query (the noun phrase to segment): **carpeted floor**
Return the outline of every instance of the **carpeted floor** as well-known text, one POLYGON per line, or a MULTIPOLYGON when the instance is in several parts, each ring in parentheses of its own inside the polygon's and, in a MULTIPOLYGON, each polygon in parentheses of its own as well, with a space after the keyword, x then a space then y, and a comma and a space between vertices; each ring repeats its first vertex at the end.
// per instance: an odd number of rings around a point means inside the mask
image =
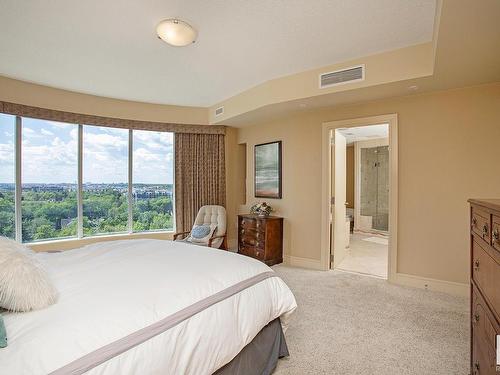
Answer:
POLYGON ((389 375, 461 375, 468 374, 469 340, 468 302, 466 298, 459 298, 440 293, 391 285, 384 280, 336 271, 327 272, 307 270, 280 265, 273 267, 290 287, 297 300, 298 308, 291 321, 286 335, 291 357, 280 360, 275 375, 292 374, 389 375))

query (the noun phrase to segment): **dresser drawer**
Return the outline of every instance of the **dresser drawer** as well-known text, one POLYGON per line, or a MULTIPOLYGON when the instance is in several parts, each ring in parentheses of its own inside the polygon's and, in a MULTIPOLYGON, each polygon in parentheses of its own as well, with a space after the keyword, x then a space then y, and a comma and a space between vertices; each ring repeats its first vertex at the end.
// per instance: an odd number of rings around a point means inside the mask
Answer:
POLYGON ((500 251, 500 217, 495 215, 493 216, 492 225, 492 231, 491 229, 492 235, 491 233, 492 239, 492 246, 496 249, 500 251))
POLYGON ((471 219, 471 230, 479 236, 490 245, 491 224, 490 221, 490 214, 487 212, 472 206, 471 219))
POLYGON ((500 327, 495 318, 491 313, 487 304, 481 296, 480 292, 475 288, 473 288, 472 320, 472 327, 473 331, 480 335, 483 342, 489 346, 494 351, 496 347, 496 335, 500 333, 500 327))
POLYGON ((472 375, 497 375, 496 368, 496 356, 495 351, 491 349, 488 345, 486 345, 482 336, 473 333, 472 355, 471 372, 472 375))
POLYGON ((265 251, 262 250, 254 247, 242 245, 240 245, 239 248, 239 252, 240 254, 248 256, 263 261, 265 260, 265 251))
POLYGON ((265 235, 259 232, 257 232, 252 234, 250 233, 243 233, 240 237, 240 244, 246 246, 257 247, 261 249, 265 249, 265 235))
MULTIPOLYGON (((499 309, 500 303, 500 255, 495 250, 489 249, 487 250, 475 240, 473 240, 472 247, 472 275, 473 279, 483 293, 484 296, 490 304, 493 309, 499 309)), ((496 316, 500 316, 500 310, 495 310, 496 316)))
POLYGON ((255 219, 245 218, 241 218, 239 224, 240 224, 240 228, 244 230, 255 230, 256 228, 257 220, 255 219))
POLYGON ((472 350, 472 374, 479 375, 488 374, 495 374, 496 368, 496 352, 495 347, 496 335, 499 331, 497 322, 491 314, 485 302, 478 291, 474 287, 473 292, 472 317, 472 337, 473 341, 472 350))

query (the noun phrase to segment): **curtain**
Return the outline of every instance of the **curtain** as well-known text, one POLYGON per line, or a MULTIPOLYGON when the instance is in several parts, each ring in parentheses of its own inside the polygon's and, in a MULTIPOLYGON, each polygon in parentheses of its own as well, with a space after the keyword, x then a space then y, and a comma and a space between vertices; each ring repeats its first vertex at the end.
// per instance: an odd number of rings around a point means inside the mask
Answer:
POLYGON ((225 134, 225 126, 213 125, 180 124, 172 123, 147 121, 113 118, 68 112, 29 106, 13 103, 0 101, 0 113, 29 117, 46 120, 72 123, 86 125, 90 125, 129 129, 142 130, 159 131, 181 133, 218 134, 225 134))
POLYGON ((175 133, 175 192, 176 228, 177 232, 190 231, 199 208, 204 205, 218 205, 225 206, 225 136, 220 134, 201 134, 175 133))

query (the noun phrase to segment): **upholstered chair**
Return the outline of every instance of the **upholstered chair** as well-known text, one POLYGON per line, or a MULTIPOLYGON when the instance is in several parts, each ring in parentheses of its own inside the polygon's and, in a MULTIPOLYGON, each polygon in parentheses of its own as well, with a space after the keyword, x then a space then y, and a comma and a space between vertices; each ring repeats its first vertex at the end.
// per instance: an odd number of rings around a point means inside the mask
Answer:
POLYGON ((192 230, 186 232, 182 232, 174 234, 174 241, 181 241, 190 242, 197 245, 202 245, 215 248, 227 249, 227 237, 226 233, 227 223, 227 217, 225 208, 217 205, 205 205, 200 208, 196 217, 192 230))

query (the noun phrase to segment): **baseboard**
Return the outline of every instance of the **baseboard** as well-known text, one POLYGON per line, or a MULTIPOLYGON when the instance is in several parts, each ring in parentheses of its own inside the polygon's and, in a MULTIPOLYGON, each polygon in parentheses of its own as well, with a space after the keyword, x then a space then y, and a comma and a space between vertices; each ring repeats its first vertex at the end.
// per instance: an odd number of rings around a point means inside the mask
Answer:
POLYGON ((320 261, 315 259, 305 258, 285 255, 284 260, 285 264, 295 267, 297 267, 316 270, 323 270, 323 268, 320 261))
POLYGON ((397 273, 390 278, 390 281, 396 284, 407 286, 415 287, 428 290, 437 291, 459 296, 468 297, 470 294, 470 286, 469 284, 453 282, 442 280, 422 277, 408 274, 401 273, 397 273))

